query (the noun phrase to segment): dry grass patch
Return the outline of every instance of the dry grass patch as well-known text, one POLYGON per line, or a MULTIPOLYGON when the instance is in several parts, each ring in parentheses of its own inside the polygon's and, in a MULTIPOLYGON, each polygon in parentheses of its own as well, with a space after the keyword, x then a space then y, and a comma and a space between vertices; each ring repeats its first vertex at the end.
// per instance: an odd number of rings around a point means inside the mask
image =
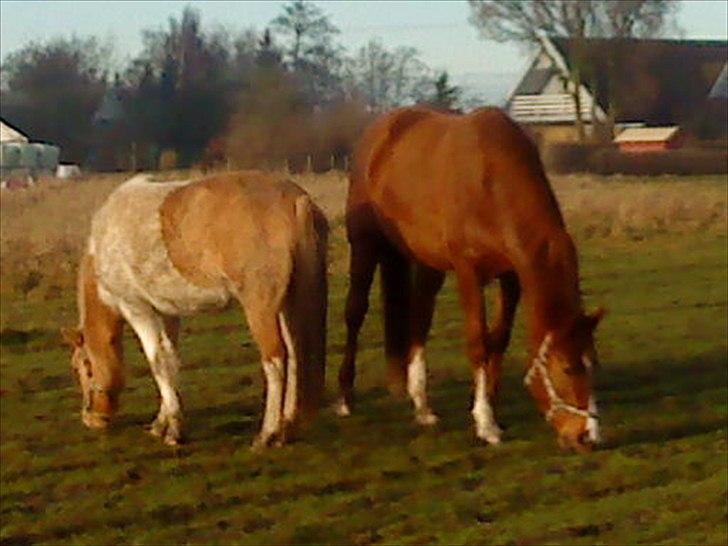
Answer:
POLYGON ((686 233, 709 230, 718 233, 726 233, 728 203, 726 191, 727 176, 687 177, 632 177, 622 176, 600 177, 588 175, 552 177, 552 183, 570 230, 582 238, 623 236, 641 238, 656 233, 686 233))
MULTIPOLYGON (((92 214, 116 186, 128 178, 129 174, 95 175, 75 182, 43 181, 30 189, 0 192, 0 250, 2 258, 2 294, 15 293, 26 297, 53 298, 61 291, 73 286, 76 263, 83 249, 92 214)), ((619 238, 640 239, 658 233, 685 233, 700 231, 726 232, 727 204, 725 177, 637 177, 573 175, 551 178, 570 230, 579 238, 619 238)), ((331 221, 334 237, 342 237, 342 224, 348 183, 345 173, 336 171, 324 174, 291 175, 292 179, 309 192, 331 221)), ((194 171, 168 171, 153 175, 156 180, 177 180, 201 175, 194 171)), ((346 267, 345 249, 339 249, 332 257, 332 268, 337 271, 346 267)))

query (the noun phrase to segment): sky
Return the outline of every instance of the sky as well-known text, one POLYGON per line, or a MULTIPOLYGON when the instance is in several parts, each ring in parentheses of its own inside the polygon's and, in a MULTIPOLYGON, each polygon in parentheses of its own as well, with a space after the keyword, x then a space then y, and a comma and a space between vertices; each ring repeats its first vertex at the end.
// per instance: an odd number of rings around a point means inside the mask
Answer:
MULTIPOLYGON (((435 70, 448 70, 455 83, 474 88, 493 99, 507 93, 524 71, 529 60, 529 55, 516 45, 481 40, 473 26, 468 23, 469 8, 465 0, 433 1, 315 1, 341 31, 340 43, 351 53, 374 37, 388 46, 411 46, 418 49, 423 60, 435 70)), ((114 43, 120 64, 138 53, 142 47, 141 30, 166 27, 168 17, 179 16, 185 5, 191 5, 200 10, 204 27, 222 26, 234 31, 252 27, 261 30, 280 13, 283 2, 265 1, 232 2, 228 1, 22 1, 1 0, 0 5, 0 59, 32 40, 42 41, 60 35, 96 36, 114 43)), ((677 17, 684 38, 728 39, 728 3, 724 0, 680 1, 677 17)))

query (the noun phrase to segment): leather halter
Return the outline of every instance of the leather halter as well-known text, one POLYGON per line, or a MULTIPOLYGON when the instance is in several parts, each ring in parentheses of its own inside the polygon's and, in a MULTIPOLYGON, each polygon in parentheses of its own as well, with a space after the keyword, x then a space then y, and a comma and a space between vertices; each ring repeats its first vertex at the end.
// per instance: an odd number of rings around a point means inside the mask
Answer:
POLYGON ((594 412, 582 409, 570 404, 566 403, 557 393, 550 376, 547 365, 549 351, 552 343, 552 336, 549 332, 545 337, 524 378, 524 385, 529 387, 537 373, 541 378, 542 384, 548 396, 550 405, 549 409, 545 412, 545 418, 549 423, 557 411, 565 411, 585 418, 598 420, 599 416, 594 412))

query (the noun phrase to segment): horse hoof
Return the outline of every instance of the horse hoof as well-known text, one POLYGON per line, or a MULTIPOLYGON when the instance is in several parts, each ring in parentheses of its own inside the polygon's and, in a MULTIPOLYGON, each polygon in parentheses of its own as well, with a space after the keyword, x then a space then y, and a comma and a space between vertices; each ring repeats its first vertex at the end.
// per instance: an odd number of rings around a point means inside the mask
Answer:
POLYGON ((419 425, 426 426, 432 426, 436 425, 439 421, 438 416, 430 411, 427 412, 419 413, 415 415, 415 420, 419 425))
POLYGON ((180 438, 172 436, 165 436, 163 441, 165 445, 174 447, 180 445, 180 438))
POLYGON ((273 441, 274 437, 273 435, 263 435, 261 434, 255 437, 251 445, 251 451, 256 452, 261 452, 265 450, 270 447, 273 441))
POLYGON ((502 430, 498 427, 494 427, 488 429, 484 431, 479 431, 476 435, 478 439, 490 445, 499 445, 502 441, 501 439, 502 435, 502 430))
POLYGON ((336 413, 339 417, 347 417, 351 415, 351 411, 350 407, 345 400, 339 400, 336 404, 334 409, 336 413))
POLYGON ((147 433, 155 437, 164 438, 166 433, 167 427, 166 423, 162 422, 157 419, 150 424, 146 428, 147 433))

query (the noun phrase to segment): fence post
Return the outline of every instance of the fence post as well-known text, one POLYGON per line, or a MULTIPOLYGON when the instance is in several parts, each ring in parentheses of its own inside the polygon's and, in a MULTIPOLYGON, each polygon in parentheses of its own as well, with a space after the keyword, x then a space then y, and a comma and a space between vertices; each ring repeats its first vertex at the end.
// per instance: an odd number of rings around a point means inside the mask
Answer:
POLYGON ((132 141, 131 146, 131 171, 136 173, 137 169, 137 148, 136 141, 132 141))
POLYGON ((309 155, 307 155, 307 172, 312 172, 312 157, 309 153, 309 155))

